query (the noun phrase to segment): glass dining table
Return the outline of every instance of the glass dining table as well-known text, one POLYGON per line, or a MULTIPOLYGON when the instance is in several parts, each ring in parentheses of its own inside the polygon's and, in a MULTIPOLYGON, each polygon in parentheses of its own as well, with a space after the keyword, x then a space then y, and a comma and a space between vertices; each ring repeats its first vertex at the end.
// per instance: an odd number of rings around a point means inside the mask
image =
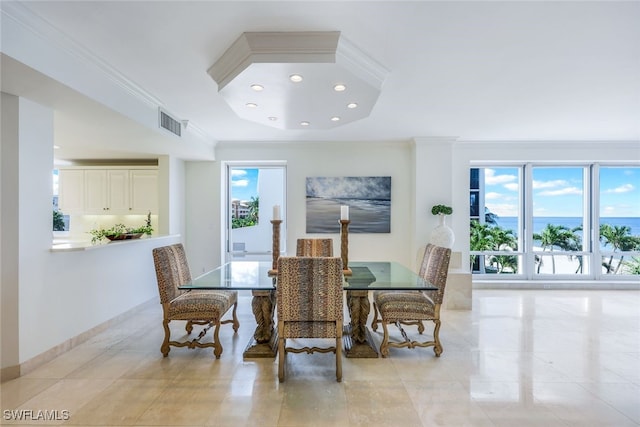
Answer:
MULTIPOLYGON (((275 291, 277 284, 277 276, 273 274, 271 262, 249 261, 232 261, 208 272, 179 287, 182 290, 247 290, 252 292, 252 309, 257 325, 252 338, 244 352, 244 358, 275 357, 277 350, 277 333, 274 321, 274 314, 276 302, 275 291)), ((378 290, 437 290, 434 286, 409 269, 396 262, 373 261, 375 262, 349 262, 350 274, 344 276, 344 287, 350 320, 344 327, 344 352, 347 357, 379 357, 366 323, 370 310, 369 291, 378 290)))

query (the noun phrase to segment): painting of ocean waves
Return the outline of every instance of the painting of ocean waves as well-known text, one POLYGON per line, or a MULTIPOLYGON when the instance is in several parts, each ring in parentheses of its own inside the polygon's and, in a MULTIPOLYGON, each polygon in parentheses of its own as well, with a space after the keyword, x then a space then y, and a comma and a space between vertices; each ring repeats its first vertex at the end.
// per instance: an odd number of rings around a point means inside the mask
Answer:
POLYGON ((306 233, 340 233, 340 206, 345 205, 349 206, 349 233, 390 233, 391 187, 391 177, 309 177, 306 181, 306 233))

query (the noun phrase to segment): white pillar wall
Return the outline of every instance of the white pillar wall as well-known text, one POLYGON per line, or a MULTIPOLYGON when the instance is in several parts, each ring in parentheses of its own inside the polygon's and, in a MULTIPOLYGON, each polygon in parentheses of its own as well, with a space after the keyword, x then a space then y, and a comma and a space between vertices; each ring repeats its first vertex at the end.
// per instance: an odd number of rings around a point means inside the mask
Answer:
POLYGON ((18 182, 19 136, 18 122, 19 116, 19 98, 2 92, 0 101, 1 123, 0 170, 0 301, 0 367, 2 374, 2 380, 19 376, 19 347, 18 318, 19 284, 18 280, 19 258, 18 252, 19 244, 18 220, 19 216, 19 190, 16 184, 18 182))
MULTIPOLYGON (((2 362, 3 376, 12 377, 19 371, 18 365, 30 351, 27 344, 20 338, 31 332, 27 329, 33 320, 32 301, 31 297, 39 298, 40 290, 49 282, 45 268, 40 268, 51 246, 53 138, 53 110, 23 98, 2 94, 2 243, 3 247, 2 254, 2 362), (31 286, 20 286, 26 282, 31 286)), ((43 325, 47 319, 41 319, 43 325)))
POLYGON ((454 251, 459 251, 462 247, 458 236, 464 232, 462 225, 468 218, 468 211, 465 204, 460 204, 459 200, 454 197, 454 186, 452 170, 454 161, 453 154, 455 139, 446 137, 434 138, 414 138, 414 154, 413 161, 415 165, 415 229, 413 247, 413 254, 417 253, 418 249, 429 241, 431 230, 438 225, 438 217, 431 214, 431 208, 438 203, 453 207, 453 213, 449 219, 448 224, 454 231, 456 238, 453 248, 454 251))

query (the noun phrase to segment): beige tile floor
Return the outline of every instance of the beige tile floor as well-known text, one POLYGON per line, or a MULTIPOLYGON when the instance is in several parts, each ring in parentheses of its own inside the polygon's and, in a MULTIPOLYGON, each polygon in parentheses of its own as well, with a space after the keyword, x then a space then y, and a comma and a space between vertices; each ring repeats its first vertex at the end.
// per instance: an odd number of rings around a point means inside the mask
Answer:
MULTIPOLYGON (((324 354, 289 354, 286 383, 278 383, 276 360, 243 360, 242 354, 255 326, 250 308, 250 295, 241 293, 239 315, 242 327, 235 337, 228 326, 221 333, 225 353, 216 361, 209 349, 172 348, 168 359, 158 352, 162 337, 160 305, 146 304, 133 318, 112 328, 20 378, 1 384, 3 417, 0 424, 40 425, 63 424, 82 426, 420 426, 534 426, 619 427, 640 425, 640 291, 508 291, 474 290, 473 311, 444 311, 441 334, 445 353, 437 359, 431 349, 392 349, 389 359, 343 359, 344 382, 336 383, 333 356, 324 354), (68 410, 69 420, 16 422, 9 415, 11 410, 58 411, 58 419, 68 410)), ((175 323, 174 334, 183 335, 182 324, 175 323)), ((373 334, 379 344, 381 334, 373 334)))

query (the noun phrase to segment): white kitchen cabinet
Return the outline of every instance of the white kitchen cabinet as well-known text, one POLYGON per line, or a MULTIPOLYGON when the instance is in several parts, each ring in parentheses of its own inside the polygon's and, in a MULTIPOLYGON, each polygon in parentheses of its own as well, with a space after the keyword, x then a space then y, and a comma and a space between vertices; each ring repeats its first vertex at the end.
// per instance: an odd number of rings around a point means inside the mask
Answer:
POLYGON ((109 169, 95 168, 77 169, 62 169, 59 173, 59 205, 64 214, 110 214, 115 215, 138 214, 146 214, 150 211, 157 215, 158 207, 158 174, 156 169, 109 169))
POLYGON ((110 214, 125 214, 129 213, 130 207, 130 193, 129 170, 107 170, 108 205, 107 209, 110 214))
POLYGON ((157 170, 129 170, 130 188, 130 212, 134 214, 146 214, 150 212, 154 214, 158 214, 158 175, 157 170))
POLYGON ((59 209, 64 215, 75 214, 80 214, 84 213, 84 188, 85 182, 83 170, 58 170, 58 205, 59 209))
POLYGON ((130 204, 129 197, 129 170, 113 170, 87 169, 85 172, 85 213, 94 214, 125 214, 129 213, 130 204))

